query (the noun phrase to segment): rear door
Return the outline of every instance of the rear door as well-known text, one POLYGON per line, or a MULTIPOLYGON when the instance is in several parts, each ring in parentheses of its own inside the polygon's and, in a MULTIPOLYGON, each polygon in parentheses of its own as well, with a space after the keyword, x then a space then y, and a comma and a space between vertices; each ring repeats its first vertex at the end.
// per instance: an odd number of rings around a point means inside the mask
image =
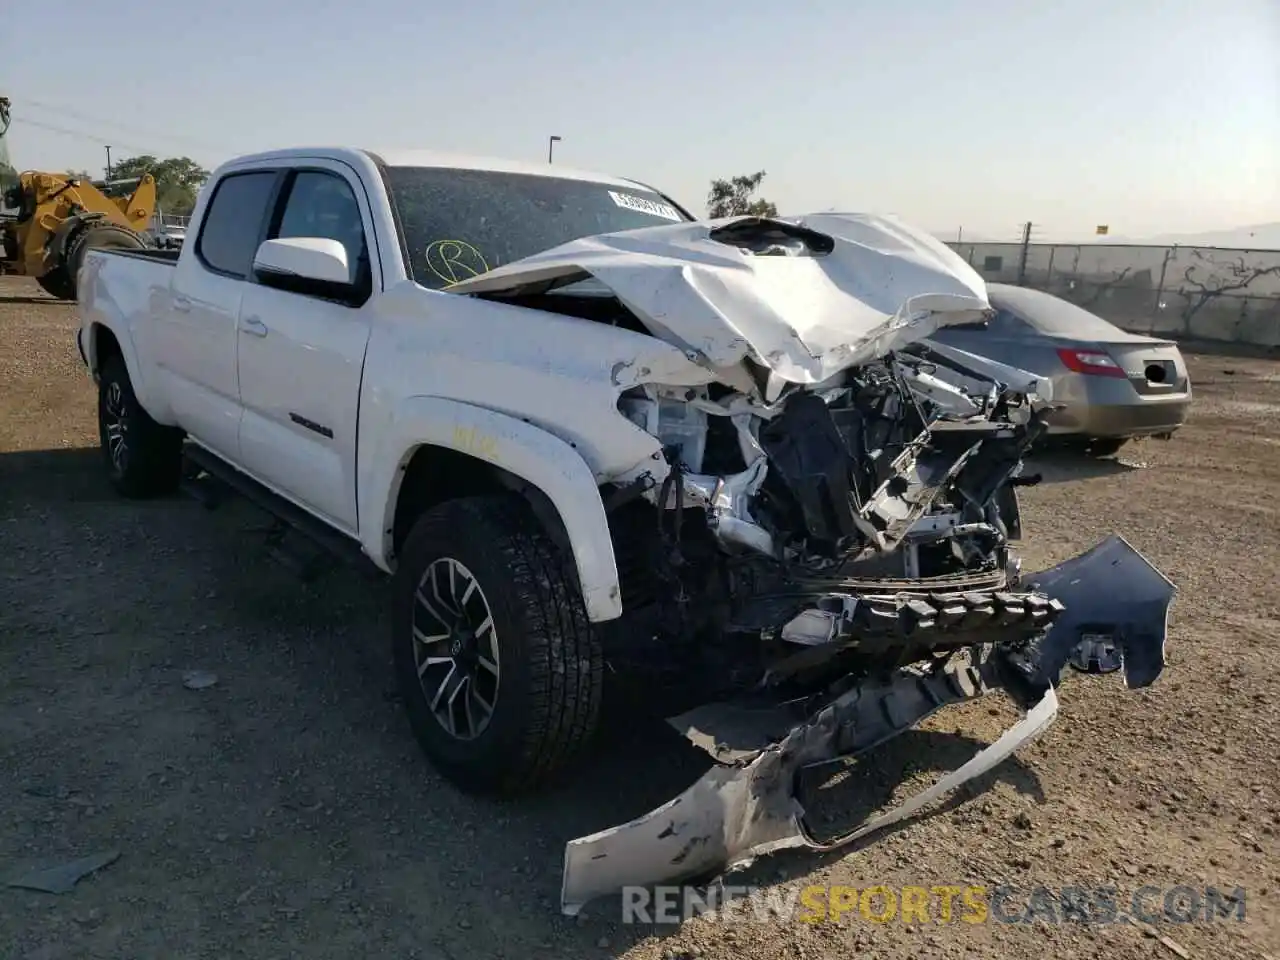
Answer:
POLYGON ((239 429, 241 412, 237 371, 237 320, 250 269, 272 203, 278 171, 257 169, 225 175, 216 185, 191 250, 181 256, 173 274, 168 302, 152 313, 148 337, 162 388, 180 425, 194 439, 234 464, 240 462, 239 429))
POLYGON ((371 324, 367 304, 375 285, 381 287, 380 265, 370 255, 373 218, 369 201, 355 170, 337 161, 317 160, 287 172, 265 238, 321 237, 340 241, 346 249, 352 277, 362 288, 361 297, 348 303, 269 287, 255 281, 247 283, 241 305, 237 342, 240 398, 243 408, 239 448, 245 467, 253 476, 346 533, 357 534, 355 465, 360 383, 371 324))

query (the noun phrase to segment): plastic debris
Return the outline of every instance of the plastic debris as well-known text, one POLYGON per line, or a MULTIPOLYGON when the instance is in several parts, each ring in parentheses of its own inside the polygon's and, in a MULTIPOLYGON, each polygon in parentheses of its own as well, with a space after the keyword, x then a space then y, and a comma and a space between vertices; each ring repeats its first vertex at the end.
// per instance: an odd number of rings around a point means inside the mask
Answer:
POLYGON ((51 868, 33 872, 7 882, 6 886, 56 894, 70 893, 78 881, 116 861, 121 855, 120 851, 110 851, 92 855, 51 868))
POLYGON ((190 670, 183 674, 183 684, 187 689, 196 690, 206 689, 215 685, 218 681, 217 675, 211 672, 202 670, 190 670))

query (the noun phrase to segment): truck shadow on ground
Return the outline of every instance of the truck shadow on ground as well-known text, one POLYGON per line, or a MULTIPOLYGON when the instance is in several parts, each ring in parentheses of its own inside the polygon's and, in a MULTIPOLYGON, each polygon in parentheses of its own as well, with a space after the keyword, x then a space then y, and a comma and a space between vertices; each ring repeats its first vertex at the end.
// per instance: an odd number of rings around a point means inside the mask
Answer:
POLYGON ((120 502, 109 485, 102 468, 102 452, 96 447, 68 448, 0 453, 0 505, 80 503, 102 501, 120 502))
POLYGON ((1128 460, 1128 449, 1122 449, 1119 458, 1098 458, 1079 453, 1055 450, 1035 453, 1024 461, 1023 477, 1039 475, 1042 483, 1060 483, 1130 474, 1143 468, 1128 460))
MULTIPOLYGON (((709 768, 710 760, 657 717, 624 708, 607 710, 591 756, 566 780, 524 800, 494 801, 464 796, 436 774, 417 750, 399 702, 390 665, 386 583, 348 576, 340 566, 310 585, 266 559, 260 534, 267 516, 239 500, 211 512, 183 496, 142 504, 117 499, 104 479, 100 451, 89 448, 0 454, 0 509, 19 549, 8 567, 14 602, 13 629, 58 638, 70 620, 95 624, 99 646, 50 642, 36 667, 54 679, 73 675, 95 701, 94 749, 78 746, 75 711, 47 716, 49 747, 39 766, 14 771, 22 781, 54 776, 65 782, 89 782, 124 814, 91 843, 124 845, 129 864, 98 885, 113 901, 125 892, 161 898, 174 855, 203 857, 213 823, 235 823, 225 844, 236 853, 210 876, 202 898, 239 905, 244 897, 275 898, 290 910, 331 914, 334 900, 426 930, 442 955, 530 954, 549 945, 579 951, 624 953, 635 937, 664 933, 650 927, 619 930, 620 908, 605 897, 577 924, 558 914, 564 843, 644 814, 681 793, 709 768), (210 805, 197 814, 170 806, 156 778, 164 771, 210 805), (47 570, 77 558, 96 562, 62 588, 48 585, 47 570), (181 671, 194 667, 216 674, 217 686, 196 692, 182 688, 181 671), (513 920, 486 923, 500 897, 513 920), (146 781, 156 793, 137 794, 130 784, 146 781), (100 766, 102 757, 122 757, 120 765, 100 766)), ((902 770, 952 770, 974 753, 974 741, 950 733, 911 732, 881 747, 813 807, 824 832, 844 832, 882 806, 902 770)), ((779 870, 797 878, 939 812, 937 807, 836 853, 793 852, 767 859, 731 882, 775 884, 779 870)), ((940 806, 947 811, 999 779, 1038 796, 1035 775, 1014 757, 940 806)), ((229 947, 257 934, 232 927, 221 935, 229 947)))

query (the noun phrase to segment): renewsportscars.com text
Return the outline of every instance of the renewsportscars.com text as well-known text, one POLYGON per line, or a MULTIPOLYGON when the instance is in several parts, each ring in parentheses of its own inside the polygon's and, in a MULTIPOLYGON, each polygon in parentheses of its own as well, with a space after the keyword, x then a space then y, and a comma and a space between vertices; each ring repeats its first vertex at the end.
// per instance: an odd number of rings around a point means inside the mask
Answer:
POLYGON ((1108 924, 1131 919, 1148 924, 1212 923, 1228 920, 1245 921, 1246 894, 1243 888, 1179 885, 1165 887, 1145 885, 1125 892, 1114 886, 1074 885, 1020 889, 1005 885, 939 884, 890 886, 796 885, 766 888, 723 885, 704 890, 674 886, 624 888, 622 896, 622 923, 679 923, 699 915, 718 922, 885 923, 981 924, 988 923, 1069 923, 1108 924))

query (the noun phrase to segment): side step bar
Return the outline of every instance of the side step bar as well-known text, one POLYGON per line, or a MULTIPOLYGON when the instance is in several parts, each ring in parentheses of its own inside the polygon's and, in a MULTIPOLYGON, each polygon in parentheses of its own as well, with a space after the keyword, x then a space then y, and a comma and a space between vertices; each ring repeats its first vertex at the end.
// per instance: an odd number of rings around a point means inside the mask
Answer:
POLYGON ((184 481, 184 490, 211 509, 222 501, 217 491, 202 490, 198 487, 200 471, 277 519, 284 527, 267 535, 271 546, 277 546, 285 529, 295 531, 327 554, 371 578, 381 577, 381 573, 365 555, 356 541, 334 530, 323 522, 198 445, 187 441, 183 450, 184 457, 195 469, 187 474, 198 479, 184 481))

